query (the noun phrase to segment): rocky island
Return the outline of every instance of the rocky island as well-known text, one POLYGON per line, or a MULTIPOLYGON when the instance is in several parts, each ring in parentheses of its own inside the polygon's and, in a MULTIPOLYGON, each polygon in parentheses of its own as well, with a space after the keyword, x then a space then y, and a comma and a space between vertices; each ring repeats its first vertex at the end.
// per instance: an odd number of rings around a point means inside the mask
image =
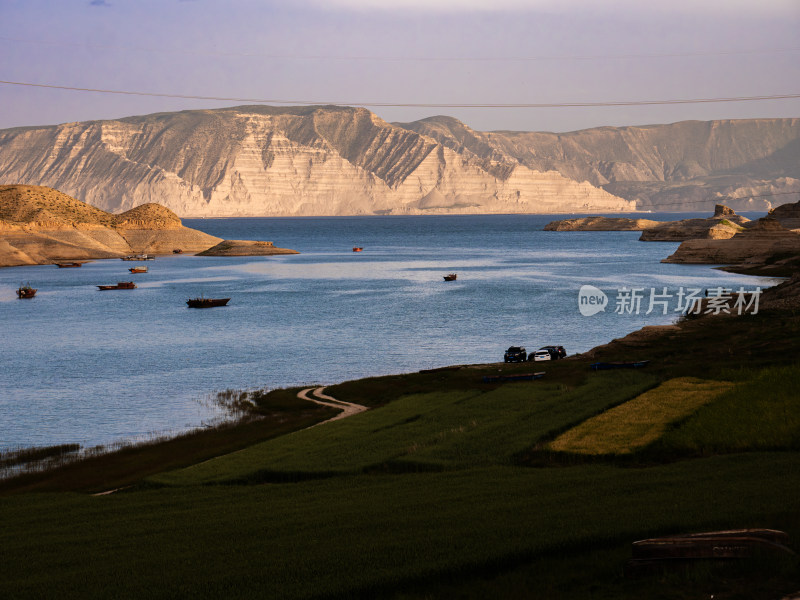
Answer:
POLYGON ((294 250, 275 247, 271 241, 231 240, 225 240, 212 247, 197 254, 200 256, 264 256, 294 254, 299 254, 294 250))
POLYGON ((714 215, 708 218, 690 219, 662 222, 639 219, 617 218, 597 216, 555 221, 547 224, 544 229, 550 231, 618 231, 641 230, 640 241, 655 241, 682 242, 677 250, 662 262, 693 264, 721 264, 723 270, 745 274, 788 277, 800 269, 800 201, 790 204, 784 204, 771 210, 767 216, 754 221, 740 215, 730 208, 721 204, 716 205, 714 215))
POLYGON ((558 220, 548 223, 544 228, 545 231, 641 231, 656 227, 662 224, 662 222, 645 219, 637 219, 618 217, 591 216, 581 218, 558 220))
POLYGON ((659 221, 618 217, 593 216, 552 221, 543 228, 547 231, 642 231, 640 241, 680 241, 699 238, 720 239, 729 238, 742 231, 749 219, 736 214, 734 210, 722 204, 717 204, 713 216, 708 218, 688 219, 673 221, 659 221))
POLYGON ((734 210, 722 204, 717 204, 713 216, 708 218, 688 219, 664 222, 642 232, 640 241, 667 241, 672 242, 693 239, 727 239, 744 230, 745 224, 751 220, 737 214, 734 210))
MULTIPOLYGON (((144 204, 117 215, 106 212, 49 187, 26 185, 0 185, 0 267, 45 264, 60 261, 117 258, 132 254, 148 253, 157 254, 171 253, 178 248, 183 252, 202 252, 224 241, 220 238, 183 226, 179 217, 166 207, 152 203, 144 204)), ((274 248, 271 242, 227 242, 240 248, 238 255, 258 255, 295 253, 290 250, 274 248)))

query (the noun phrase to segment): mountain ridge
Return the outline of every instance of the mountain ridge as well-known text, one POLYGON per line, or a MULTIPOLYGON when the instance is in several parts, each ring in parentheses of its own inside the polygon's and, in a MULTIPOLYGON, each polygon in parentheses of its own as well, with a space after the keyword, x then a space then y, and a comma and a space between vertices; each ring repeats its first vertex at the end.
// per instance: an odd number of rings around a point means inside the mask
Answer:
POLYGON ((452 117, 436 116, 409 123, 388 123, 367 109, 336 106, 273 107, 260 105, 151 114, 118 119, 0 130, 0 183, 50 186, 109 212, 118 213, 148 202, 163 204, 181 216, 300 216, 307 215, 615 212, 638 209, 704 210, 698 199, 711 206, 722 201, 738 210, 764 210, 778 203, 750 196, 800 191, 800 119, 766 119, 731 121, 688 121, 667 125, 596 128, 567 133, 531 132, 479 132, 452 117))

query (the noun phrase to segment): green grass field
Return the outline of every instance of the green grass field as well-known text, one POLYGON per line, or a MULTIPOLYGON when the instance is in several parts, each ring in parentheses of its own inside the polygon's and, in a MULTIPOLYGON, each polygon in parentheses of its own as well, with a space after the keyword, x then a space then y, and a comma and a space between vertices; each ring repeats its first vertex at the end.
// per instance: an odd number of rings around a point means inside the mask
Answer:
POLYGON ((612 454, 630 454, 658 440, 671 425, 693 414, 700 408, 733 387, 731 382, 708 381, 695 378, 678 378, 669 380, 629 401, 608 410, 565 432, 546 446, 552 451, 595 455, 612 454))
MULTIPOLYGON (((368 379, 330 387, 328 394, 359 403, 370 396, 372 409, 347 419, 307 428, 331 414, 296 401, 294 390, 258 396, 259 421, 131 454, 109 455, 102 461, 5 483, 0 496, 0 598, 389 598, 393 599, 464 598, 742 598, 773 599, 800 590, 799 560, 741 564, 720 573, 710 569, 631 580, 622 576, 632 541, 655 535, 726 528, 763 527, 787 530, 796 549, 800 544, 800 339, 786 339, 751 363, 718 350, 720 335, 691 322, 686 331, 649 347, 608 347, 605 357, 648 355, 654 362, 646 369, 591 372, 588 366, 596 357, 549 363, 544 380, 484 385, 483 374, 524 371, 528 365, 489 365, 368 379), (89 495, 121 480, 131 487, 108 496, 89 495), (582 445, 553 448, 553 443, 577 435, 582 445), (685 363, 673 362, 676 348, 691 348, 685 363), (704 352, 710 362, 703 368, 696 361, 704 352)), ((757 321, 762 333, 755 344, 796 326, 794 315, 766 316, 757 321)), ((729 330, 739 343, 751 322, 729 330)))

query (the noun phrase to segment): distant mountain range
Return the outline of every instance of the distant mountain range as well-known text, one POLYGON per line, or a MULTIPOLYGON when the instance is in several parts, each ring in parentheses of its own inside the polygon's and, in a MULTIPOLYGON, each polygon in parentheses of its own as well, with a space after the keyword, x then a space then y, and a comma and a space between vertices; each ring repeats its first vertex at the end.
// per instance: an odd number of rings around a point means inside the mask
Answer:
POLYGON ((440 116, 409 123, 387 123, 366 109, 343 107, 291 107, 244 106, 231 108, 164 113, 113 120, 0 130, 0 184, 46 185, 115 214, 154 201, 185 217, 398 214, 613 212, 635 210, 710 210, 720 201, 737 210, 761 210, 798 199, 800 191, 800 119, 768 119, 677 123, 670 125, 597 128, 568 133, 520 132, 477 132, 456 119, 440 116))

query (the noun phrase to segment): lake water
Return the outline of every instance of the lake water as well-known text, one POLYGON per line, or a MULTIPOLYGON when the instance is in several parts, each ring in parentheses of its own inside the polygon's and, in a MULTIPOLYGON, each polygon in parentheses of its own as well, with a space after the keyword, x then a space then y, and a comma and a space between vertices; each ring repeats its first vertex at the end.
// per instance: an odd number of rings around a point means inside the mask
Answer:
MULTIPOLYGON (((661 264, 678 244, 638 242, 639 232, 543 232, 542 227, 556 215, 290 218, 184 220, 185 225, 228 239, 261 239, 302 252, 291 256, 226 258, 173 255, 142 263, 98 259, 78 269, 59 269, 51 265, 0 269, 0 449, 71 442, 93 445, 195 427, 219 415, 201 400, 215 390, 333 383, 364 376, 405 372, 447 365, 499 361, 508 345, 525 345, 529 350, 550 344, 564 345, 570 354, 584 351, 646 325, 673 322, 678 312, 643 314, 619 314, 614 311, 614 296, 621 287, 657 288, 766 287, 775 280, 733 275, 705 267, 661 264), (610 304, 605 311, 585 318, 578 310, 578 289, 588 283, 608 292, 610 304), (228 307, 203 310, 188 309, 185 300, 199 296, 232 298, 228 307), (96 285, 134 279, 136 290, 98 292, 96 285), (34 300, 17 300, 15 288, 27 282, 39 290, 34 300), (146 263, 149 273, 131 276, 127 268, 146 263), (442 281, 449 271, 459 274, 456 282, 442 281), (352 246, 364 246, 364 252, 352 252, 352 246)), ((664 220, 691 215, 647 215, 664 220)))

